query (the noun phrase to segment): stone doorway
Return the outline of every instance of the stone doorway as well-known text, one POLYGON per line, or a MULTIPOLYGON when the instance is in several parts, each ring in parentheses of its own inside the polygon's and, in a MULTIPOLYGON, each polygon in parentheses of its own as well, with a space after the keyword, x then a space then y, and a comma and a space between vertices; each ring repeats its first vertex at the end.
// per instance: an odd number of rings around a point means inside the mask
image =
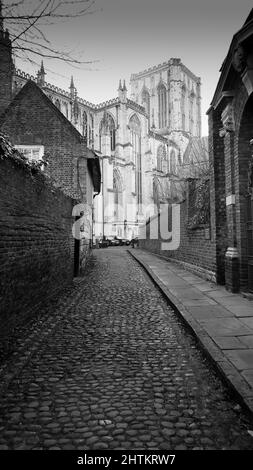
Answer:
POLYGON ((253 108, 253 93, 246 102, 241 116, 238 139, 238 153, 239 179, 239 186, 237 192, 239 199, 239 204, 237 207, 237 236, 240 258, 240 278, 241 290, 253 293, 253 159, 252 152, 253 108))
POLYGON ((248 289, 250 293, 253 293, 253 191, 252 193, 248 198, 248 211, 247 230, 247 234, 248 254, 248 289))

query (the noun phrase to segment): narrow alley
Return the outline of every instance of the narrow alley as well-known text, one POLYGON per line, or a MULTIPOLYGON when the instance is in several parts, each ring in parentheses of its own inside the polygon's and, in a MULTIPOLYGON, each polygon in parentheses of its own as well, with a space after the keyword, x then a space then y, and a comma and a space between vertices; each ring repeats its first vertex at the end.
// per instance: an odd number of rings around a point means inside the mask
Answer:
POLYGON ((0 449, 59 449, 63 450, 92 449, 217 449, 253 449, 253 440, 249 432, 249 418, 240 408, 197 346, 192 336, 138 263, 131 257, 126 249, 113 247, 94 251, 84 278, 77 279, 74 293, 66 296, 55 309, 31 323, 21 337, 16 339, 15 350, 3 358, 0 369, 0 449))

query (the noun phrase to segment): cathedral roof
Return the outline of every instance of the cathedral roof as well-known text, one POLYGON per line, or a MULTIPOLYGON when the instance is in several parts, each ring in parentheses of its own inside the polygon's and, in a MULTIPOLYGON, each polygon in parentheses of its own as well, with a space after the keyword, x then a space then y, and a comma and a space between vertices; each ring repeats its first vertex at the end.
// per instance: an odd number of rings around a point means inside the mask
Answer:
POLYGON ((84 142, 84 138, 79 132, 63 114, 53 103, 41 89, 36 83, 31 80, 29 80, 22 88, 14 98, 10 104, 1 117, 1 122, 3 122, 10 109, 16 105, 25 95, 28 95, 34 92, 39 95, 40 99, 44 101, 52 110, 57 116, 69 129, 77 138, 80 142, 84 142))

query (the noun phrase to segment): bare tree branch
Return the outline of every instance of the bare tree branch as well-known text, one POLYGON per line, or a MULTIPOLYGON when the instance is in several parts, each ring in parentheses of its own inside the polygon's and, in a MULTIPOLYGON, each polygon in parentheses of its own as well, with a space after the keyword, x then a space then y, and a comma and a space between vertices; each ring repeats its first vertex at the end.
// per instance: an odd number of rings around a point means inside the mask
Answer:
POLYGON ((5 25, 10 31, 10 36, 16 56, 19 50, 19 56, 27 60, 28 56, 38 56, 50 59, 56 59, 67 62, 73 66, 75 64, 78 66, 90 64, 98 61, 86 60, 81 57, 76 57, 76 53, 72 53, 58 50, 52 45, 45 28, 56 25, 56 24, 73 21, 94 13, 96 0, 79 0, 75 1, 69 0, 65 1, 55 0, 38 0, 34 1, 28 0, 22 0, 11 2, 5 0, 3 7, 3 14, 5 25))

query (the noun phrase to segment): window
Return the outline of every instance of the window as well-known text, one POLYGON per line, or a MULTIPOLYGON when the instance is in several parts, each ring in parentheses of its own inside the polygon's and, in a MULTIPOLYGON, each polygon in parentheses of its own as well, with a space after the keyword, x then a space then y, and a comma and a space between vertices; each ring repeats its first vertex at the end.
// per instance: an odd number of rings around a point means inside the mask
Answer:
POLYGON ((160 145, 157 150, 157 170, 160 171, 166 171, 167 173, 168 168, 165 168, 164 162, 168 162, 167 161, 166 149, 164 145, 160 145))
POLYGON ((146 112, 148 115, 149 117, 150 115, 150 97, 149 93, 147 89, 143 89, 142 96, 142 104, 145 108, 146 112))
POLYGON ((172 149, 170 155, 170 171, 171 173, 176 174, 176 156, 175 151, 176 150, 172 149))
POLYGON ((63 111, 65 116, 68 118, 68 104, 66 103, 63 104, 63 110, 65 111, 63 111))
POLYGON ((182 129, 183 131, 187 130, 185 128, 186 123, 185 122, 185 108, 186 92, 186 87, 184 83, 182 87, 181 103, 181 107, 182 123, 182 129))
POLYGON ((60 101, 57 99, 56 98, 55 105, 60 111, 61 109, 60 101))
POLYGON ((83 136, 86 137, 87 137, 87 114, 84 110, 83 115, 83 136))
POLYGON ((116 220, 119 220, 120 216, 120 209, 122 205, 122 186, 120 173, 118 169, 114 167, 113 174, 113 182, 114 202, 114 216, 116 220))
POLYGON ((190 101, 189 118, 189 130, 191 134, 193 134, 194 120, 193 110, 194 104, 194 95, 195 94, 191 93, 190 97, 190 101))
POLYGON ((28 159, 28 160, 36 162, 39 162, 43 160, 44 152, 44 146, 35 146, 31 145, 27 146, 23 145, 15 145, 14 147, 28 159))
POLYGON ((159 128, 162 128, 166 127, 167 123, 167 111, 166 92, 166 87, 162 84, 161 83, 158 87, 158 112, 159 124, 159 128))
POLYGON ((142 171, 141 148, 141 125, 139 119, 136 114, 131 117, 129 122, 131 141, 133 152, 133 161, 135 165, 135 190, 137 197, 137 203, 142 205, 142 171))
POLYGON ((93 149, 94 147, 94 119, 92 115, 90 113, 90 118, 89 135, 89 145, 91 145, 93 149))
POLYGON ((160 195, 159 186, 159 182, 157 178, 154 178, 153 183, 153 194, 154 204, 156 212, 159 212, 160 208, 160 195))
POLYGON ((110 147, 111 151, 115 151, 116 139, 116 132, 115 123, 113 118, 110 114, 105 112, 102 121, 101 119, 99 135, 100 139, 100 151, 101 149, 102 139, 102 135, 109 134, 110 134, 110 147))
POLYGON ((182 117, 182 130, 185 131, 185 115, 183 112, 182 117))

